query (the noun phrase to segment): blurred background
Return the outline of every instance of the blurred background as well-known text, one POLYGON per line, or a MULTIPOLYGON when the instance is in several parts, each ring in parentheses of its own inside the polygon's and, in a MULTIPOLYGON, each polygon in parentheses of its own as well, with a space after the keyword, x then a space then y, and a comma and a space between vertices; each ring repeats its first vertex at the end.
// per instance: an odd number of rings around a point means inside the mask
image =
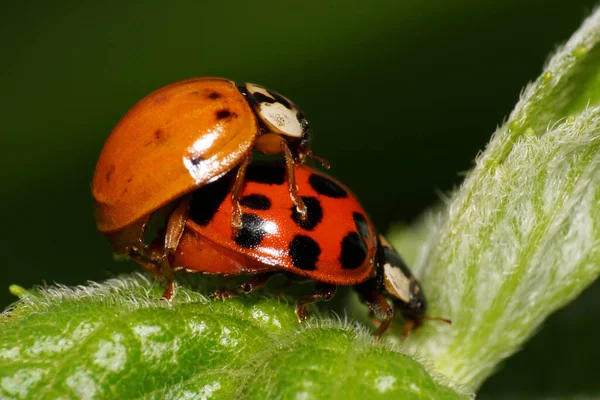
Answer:
MULTIPOLYGON (((168 83, 195 76, 218 76, 259 83, 292 99, 305 111, 314 132, 313 150, 332 164, 331 173, 354 190, 380 230, 397 221, 409 222, 457 185, 495 129, 510 112, 525 84, 538 76, 549 53, 569 37, 596 3, 590 0, 506 0, 502 2, 471 0, 410 0, 340 1, 306 0, 292 3, 275 0, 215 2, 201 1, 89 2, 62 0, 47 2, 25 0, 0 4, 0 96, 2 181, 0 250, 5 258, 0 271, 0 307, 15 301, 6 288, 13 283, 27 287, 45 282, 73 285, 106 278, 120 272, 138 270, 134 264, 114 262, 107 243, 95 229, 89 183, 104 140, 122 115, 143 96, 168 83)), ((600 393, 600 384, 586 378, 595 367, 600 351, 590 355, 600 315, 600 288, 597 283, 574 304, 553 316, 542 331, 483 388, 482 398, 499 398, 520 392, 534 398, 547 394, 600 393), (576 351, 573 343, 588 343, 585 351, 576 351)))

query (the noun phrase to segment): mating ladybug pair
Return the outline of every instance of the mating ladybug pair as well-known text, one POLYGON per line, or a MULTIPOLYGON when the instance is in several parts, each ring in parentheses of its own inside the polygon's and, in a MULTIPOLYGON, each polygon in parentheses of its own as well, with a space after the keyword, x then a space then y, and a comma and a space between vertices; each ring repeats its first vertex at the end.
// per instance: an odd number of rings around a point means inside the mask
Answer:
POLYGON ((98 229, 107 236, 115 253, 128 256, 168 282, 163 297, 168 300, 173 297, 173 273, 180 271, 227 275, 251 274, 250 278, 236 290, 220 290, 213 296, 223 299, 241 292, 247 293, 264 285, 273 273, 285 272, 317 281, 315 294, 299 298, 296 309, 300 321, 309 316, 304 305, 314 302, 331 300, 338 285, 352 285, 362 300, 382 321, 375 334, 381 335, 390 324, 396 307, 405 317, 404 335, 421 324, 426 317, 426 301, 419 284, 396 252, 374 228, 358 201, 348 189, 325 174, 304 164, 306 158, 312 156, 308 146, 310 135, 308 123, 298 108, 283 96, 254 84, 236 85, 227 79, 199 78, 172 84, 147 96, 129 111, 109 136, 100 156, 92 182, 98 229), (149 245, 144 239, 150 216, 165 215, 166 225, 149 245), (253 149, 265 154, 282 154, 284 162, 251 162, 253 149))

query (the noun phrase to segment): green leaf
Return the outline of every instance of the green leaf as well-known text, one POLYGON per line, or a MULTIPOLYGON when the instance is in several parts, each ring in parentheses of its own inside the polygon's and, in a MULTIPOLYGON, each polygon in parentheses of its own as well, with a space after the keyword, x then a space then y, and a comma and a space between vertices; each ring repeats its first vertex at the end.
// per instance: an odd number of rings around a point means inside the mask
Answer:
MULTIPOLYGON (((61 287, 28 293, 17 287, 11 288, 22 300, 0 320, 0 389, 5 398, 51 397, 246 398, 458 398, 462 395, 448 387, 448 380, 475 391, 501 361, 521 347, 548 315, 574 298, 600 274, 600 12, 596 12, 550 61, 541 76, 527 88, 508 120, 497 132, 447 209, 434 219, 435 226, 419 225, 417 233, 431 232, 423 248, 416 252, 417 238, 401 241, 404 246, 414 247, 408 258, 416 258, 414 270, 423 282, 431 307, 429 313, 453 319, 451 326, 429 322, 403 344, 404 355, 394 346, 375 340, 359 327, 320 316, 299 327, 290 305, 275 298, 245 298, 212 303, 196 291, 183 287, 173 303, 159 302, 160 290, 141 277, 128 277, 74 289, 61 287), (416 354, 427 368, 405 354, 416 354)), ((386 337, 390 343, 396 339, 393 333, 386 337)))
MULTIPOLYGON (((474 169, 438 218, 413 269, 421 279, 432 306, 429 313, 450 318, 453 326, 429 323, 410 340, 418 354, 432 362, 437 372, 475 391, 501 361, 519 349, 550 313, 565 305, 596 279, 600 270, 600 12, 596 11, 551 59, 540 77, 526 89, 508 120, 495 134, 486 149, 478 158, 474 169)), ((407 240, 398 237, 398 244, 405 245, 407 240)), ((421 224, 415 231, 424 232, 421 224)))
POLYGON ((331 398, 448 399, 464 398, 432 376, 418 362, 375 339, 363 329, 337 320, 315 317, 302 325, 298 324, 292 307, 281 299, 256 297, 236 298, 225 301, 211 301, 197 291, 181 285, 173 303, 159 301, 161 288, 138 274, 77 288, 53 287, 26 294, 0 321, 0 398, 134 398, 169 399, 173 398, 250 399, 280 398, 309 399, 331 398))

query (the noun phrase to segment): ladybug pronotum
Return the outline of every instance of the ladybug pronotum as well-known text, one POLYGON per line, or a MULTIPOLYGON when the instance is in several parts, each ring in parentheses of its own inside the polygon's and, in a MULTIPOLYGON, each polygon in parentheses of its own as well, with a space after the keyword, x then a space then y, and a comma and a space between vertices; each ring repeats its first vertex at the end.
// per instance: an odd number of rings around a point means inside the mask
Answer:
MULTIPOLYGON (((283 272, 317 281, 315 294, 299 299, 295 310, 301 322, 308 316, 305 304, 332 299, 338 285, 353 286, 362 300, 382 322, 374 334, 381 335, 391 322, 396 307, 405 317, 404 335, 421 324, 425 317, 426 301, 420 286, 400 257, 375 229, 356 198, 348 189, 325 174, 305 165, 295 166, 295 173, 299 195, 307 206, 307 219, 302 219, 288 193, 285 164, 280 163, 253 163, 248 168, 244 187, 240 194, 242 228, 232 237, 230 226, 232 199, 228 194, 235 183, 235 171, 197 190, 191 195, 188 218, 173 258, 174 271, 179 271, 226 275, 252 274, 250 278, 236 290, 220 290, 214 296, 223 299, 239 293, 247 293, 263 286, 273 274, 283 272), (390 298, 395 306, 390 306, 385 297, 390 298)), ((164 247, 160 237, 154 245, 158 251, 164 247)), ((160 270, 152 271, 160 275, 160 270)))
POLYGON ((238 86, 233 81, 217 78, 196 78, 171 84, 148 95, 135 105, 122 119, 109 136, 101 152, 92 181, 92 191, 96 209, 96 221, 98 229, 107 236, 115 253, 158 265, 168 277, 171 273, 169 263, 185 225, 188 204, 187 194, 215 180, 237 167, 237 176, 231 192, 233 209, 231 223, 234 231, 242 226, 239 197, 242 189, 246 170, 252 158, 252 148, 266 154, 282 154, 286 162, 289 195, 302 218, 306 218, 306 206, 297 194, 294 176, 294 165, 303 163, 307 157, 312 155, 308 147, 311 134, 307 121, 300 110, 288 99, 261 86, 248 83, 238 86), (178 205, 169 218, 164 251, 160 254, 149 254, 143 238, 149 218, 156 211, 178 200, 178 205))

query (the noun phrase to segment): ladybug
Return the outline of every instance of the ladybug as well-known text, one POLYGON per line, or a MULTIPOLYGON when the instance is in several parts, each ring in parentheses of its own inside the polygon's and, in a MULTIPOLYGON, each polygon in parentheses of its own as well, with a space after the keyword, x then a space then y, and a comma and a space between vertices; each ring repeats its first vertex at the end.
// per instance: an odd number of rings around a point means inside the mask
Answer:
MULTIPOLYGON (((323 173, 306 165, 296 165, 294 173, 299 186, 298 193, 307 207, 307 218, 302 219, 289 195, 286 183, 286 169, 283 163, 261 163, 249 165, 240 199, 242 227, 232 237, 230 227, 233 199, 228 195, 236 181, 234 172, 193 192, 191 196, 188 217, 173 258, 174 271, 227 275, 251 274, 250 278, 235 290, 220 290, 213 296, 222 299, 241 293, 248 293, 264 285, 273 274, 282 272, 317 281, 315 294, 298 299, 296 313, 300 322, 308 317, 305 305, 313 302, 330 300, 335 294, 337 285, 353 286, 362 300, 377 317, 384 319, 375 333, 380 336, 391 322, 396 307, 405 317, 404 335, 423 323, 427 304, 422 289, 400 257, 382 236, 378 235, 367 215, 356 198, 345 186, 323 173), (388 304, 387 297, 391 298, 394 306, 388 304)), ((154 246, 160 250, 163 246, 160 240, 154 246)), ((172 286, 172 277, 167 277, 168 285, 172 286)))
POLYGON ((306 206, 297 194, 293 166, 303 163, 312 154, 308 147, 311 135, 308 123, 301 111, 288 99, 259 85, 248 83, 239 86, 229 80, 217 78, 194 78, 169 85, 150 94, 137 103, 120 121, 109 136, 99 156, 92 182, 92 191, 95 204, 97 229, 108 237, 114 252, 159 265, 169 274, 170 259, 180 237, 186 220, 188 202, 185 195, 213 181, 237 167, 235 183, 232 187, 231 224, 236 230, 242 227, 240 197, 246 171, 252 157, 252 148, 264 154, 282 154, 286 162, 289 196, 299 214, 306 219, 306 206), (162 254, 149 254, 143 238, 150 215, 178 199, 183 199, 169 218, 166 246, 162 254))

